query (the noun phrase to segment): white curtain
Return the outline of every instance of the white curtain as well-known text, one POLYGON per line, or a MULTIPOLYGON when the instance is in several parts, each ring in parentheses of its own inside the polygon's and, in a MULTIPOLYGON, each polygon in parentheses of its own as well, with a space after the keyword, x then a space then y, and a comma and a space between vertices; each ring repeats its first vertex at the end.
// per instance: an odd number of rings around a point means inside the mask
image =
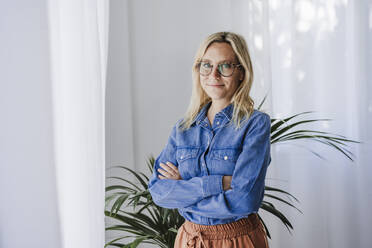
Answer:
POLYGON ((344 0, 324 1, 293 0, 273 1, 231 1, 231 10, 233 21, 232 29, 238 30, 245 33, 254 54, 258 79, 257 83, 262 82, 270 91, 268 108, 274 118, 282 118, 306 111, 316 111, 297 119, 318 119, 329 118, 333 121, 323 121, 305 125, 301 129, 317 130, 345 136, 350 139, 361 141, 364 144, 349 144, 349 148, 354 154, 354 163, 334 149, 314 141, 302 141, 281 143, 273 146, 273 162, 269 172, 267 183, 285 189, 299 198, 301 204, 295 204, 303 211, 302 215, 296 210, 278 204, 295 227, 291 236, 282 224, 265 214, 271 225, 274 224, 272 246, 280 247, 370 247, 372 243, 371 233, 372 215, 368 207, 372 205, 372 191, 369 184, 372 173, 371 160, 372 142, 372 82, 371 78, 372 44, 372 1, 348 1, 344 0), (322 160, 309 151, 315 151, 327 160, 322 160))
MULTIPOLYGON (((259 77, 268 85, 270 96, 270 108, 273 118, 282 118, 306 111, 317 111, 306 115, 306 119, 329 118, 333 121, 323 121, 305 126, 310 129, 339 134, 364 143, 362 144, 350 144, 349 150, 353 152, 355 161, 351 162, 341 153, 322 144, 314 142, 290 142, 274 145, 273 150, 274 159, 268 177, 267 183, 285 189, 299 198, 301 204, 295 204, 303 211, 303 215, 293 209, 281 207, 294 226, 293 236, 289 234, 281 223, 274 225, 272 247, 369 247, 372 240, 370 235, 372 220, 372 215, 368 209, 372 202, 372 191, 368 184, 372 169, 370 165, 372 148, 371 144, 372 104, 371 65, 372 45, 372 1, 250 1, 244 9, 238 2, 232 2, 232 15, 238 30, 246 30, 251 49, 258 55, 257 66, 259 77), (246 10, 247 21, 242 25, 239 18, 233 17, 246 10), (318 153, 327 160, 322 160, 315 156, 310 150, 318 153), (261 30, 257 30, 257 22, 260 23, 261 30)), ((268 218, 273 224, 278 222, 268 218)))
POLYGON ((52 0, 49 3, 49 22, 50 38, 53 111, 54 145, 59 212, 60 214, 62 245, 67 248, 76 247, 104 247, 104 203, 105 169, 105 90, 108 20, 108 1, 100 0, 95 1, 85 0, 78 1, 52 0))
POLYGON ((81 248, 104 247, 105 143, 105 88, 108 29, 108 0, 37 0, 33 1, 18 0, 16 1, 0 1, 0 125, 0 248, 19 248, 23 247, 38 248, 81 248))
POLYGON ((315 141, 302 141, 281 143, 273 146, 273 162, 268 174, 267 184, 285 189, 296 196, 301 202, 295 205, 302 210, 303 214, 277 203, 294 226, 293 236, 289 234, 284 225, 267 214, 262 212, 272 227, 272 247, 368 247, 372 244, 371 233, 372 215, 367 209, 372 203, 372 190, 368 187, 369 177, 372 173, 370 163, 372 159, 371 132, 369 128, 372 123, 372 100, 371 71, 372 5, 371 1, 275 1, 231 1, 232 28, 245 34, 253 54, 257 77, 255 83, 261 84, 268 89, 269 97, 266 109, 270 111, 273 118, 282 118, 306 111, 316 111, 297 119, 316 119, 329 118, 333 121, 323 121, 306 125, 301 128, 328 132, 343 135, 348 138, 364 142, 360 145, 350 144, 349 150, 353 152, 355 161, 352 162, 339 152, 315 141), (317 152, 327 160, 322 160, 309 151, 317 152))
POLYGON ((369 247, 372 243, 371 235, 372 215, 368 209, 372 202, 372 191, 368 184, 372 169, 370 165, 372 147, 371 143, 372 105, 371 65, 372 45, 372 1, 327 1, 289 0, 281 1, 271 0, 269 1, 231 1, 232 30, 244 33, 253 53, 256 72, 256 84, 262 84, 267 90, 269 94, 268 104, 265 110, 270 111, 273 118, 282 118, 306 111, 315 111, 315 113, 304 115, 297 120, 329 118, 333 121, 323 121, 305 125, 300 129, 309 129, 343 135, 350 139, 361 141, 364 144, 349 144, 348 149, 354 153, 354 163, 338 151, 315 141, 294 141, 273 145, 273 163, 268 173, 267 184, 285 189, 299 199, 300 203, 296 205, 304 214, 278 203, 278 208, 284 212, 294 226, 292 236, 279 221, 264 212, 264 216, 271 225, 273 239, 269 241, 273 247, 369 247), (316 152, 327 160, 322 160, 310 152, 316 152))
MULTIPOLYGON (((372 215, 368 208, 372 205, 372 189, 369 185, 372 169, 371 165, 372 157, 372 82, 371 78, 372 58, 372 1, 337 0, 327 1, 293 0, 175 1, 161 0, 152 2, 137 0, 128 2, 122 13, 129 13, 124 24, 113 17, 112 30, 117 34, 123 32, 128 34, 121 47, 117 46, 118 52, 129 51, 128 79, 112 73, 110 82, 114 85, 126 81, 129 92, 121 92, 132 97, 127 112, 131 129, 126 130, 128 137, 135 137, 130 145, 112 147, 110 156, 127 165, 133 160, 138 169, 146 172, 145 161, 148 154, 158 155, 164 146, 172 125, 184 113, 191 93, 190 70, 194 53, 201 40, 212 32, 228 30, 243 34, 247 41, 254 65, 255 77, 252 93, 257 105, 269 93, 262 110, 267 112, 274 118, 281 118, 307 111, 316 111, 296 119, 332 119, 332 121, 322 121, 306 124, 299 128, 326 132, 343 135, 347 138, 364 142, 360 144, 349 143, 347 149, 354 153, 354 163, 338 151, 318 142, 302 140, 276 144, 272 147, 272 163, 268 171, 267 184, 284 189, 299 199, 300 203, 295 204, 303 213, 277 202, 276 206, 288 217, 294 228, 291 235, 280 221, 265 212, 261 212, 270 229, 272 237, 270 247, 338 247, 371 247, 372 215), (320 154, 326 161, 314 155, 311 151, 320 154)), ((123 102, 116 91, 112 103, 118 114, 123 102)), ((121 131, 112 130, 111 137, 117 136, 121 131)), ((113 6, 120 6, 119 1, 112 1, 113 6)), ((111 116, 113 122, 123 117, 111 116)), ((113 13, 118 16, 119 7, 113 13)))
POLYGON ((22 247, 39 248, 81 248, 104 247, 105 241, 104 209, 105 165, 105 97, 106 64, 108 36, 108 1, 102 0, 37 0, 33 1, 19 0, 15 1, 0 1, 0 146, 0 248, 18 248, 22 247))

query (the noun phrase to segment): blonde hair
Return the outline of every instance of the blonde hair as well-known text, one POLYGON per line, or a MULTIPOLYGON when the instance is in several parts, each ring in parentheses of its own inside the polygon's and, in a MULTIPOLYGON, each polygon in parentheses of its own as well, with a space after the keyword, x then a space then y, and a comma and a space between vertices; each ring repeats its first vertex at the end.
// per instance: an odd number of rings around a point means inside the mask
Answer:
POLYGON ((204 105, 210 102, 211 98, 205 93, 201 86, 198 65, 207 48, 214 42, 224 42, 230 44, 233 50, 244 70, 244 79, 239 85, 231 99, 231 103, 233 103, 233 111, 232 120, 236 127, 239 128, 243 118, 247 116, 247 120, 254 111, 254 100, 249 96, 253 80, 253 69, 247 45, 245 40, 241 35, 231 32, 218 32, 208 36, 201 44, 195 56, 192 71, 192 92, 190 102, 188 108, 180 125, 180 130, 185 130, 189 128, 204 105))

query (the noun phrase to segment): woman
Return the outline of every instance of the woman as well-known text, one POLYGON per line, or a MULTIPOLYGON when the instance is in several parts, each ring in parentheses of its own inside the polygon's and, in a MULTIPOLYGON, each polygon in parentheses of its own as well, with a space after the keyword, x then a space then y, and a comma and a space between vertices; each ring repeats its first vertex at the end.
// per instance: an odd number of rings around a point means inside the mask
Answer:
POLYGON ((269 115, 253 108, 254 103, 249 94, 253 79, 253 70, 247 46, 243 36, 230 32, 218 32, 207 37, 201 45, 196 55, 192 71, 193 83, 191 101, 184 118, 177 121, 172 130, 166 146, 155 161, 154 172, 148 184, 150 192, 155 203, 164 208, 176 208, 185 219, 185 223, 178 229, 174 248, 195 247, 260 247, 268 247, 268 242, 264 228, 257 214, 263 198, 266 172, 271 161, 270 150, 270 135, 271 121, 269 115))

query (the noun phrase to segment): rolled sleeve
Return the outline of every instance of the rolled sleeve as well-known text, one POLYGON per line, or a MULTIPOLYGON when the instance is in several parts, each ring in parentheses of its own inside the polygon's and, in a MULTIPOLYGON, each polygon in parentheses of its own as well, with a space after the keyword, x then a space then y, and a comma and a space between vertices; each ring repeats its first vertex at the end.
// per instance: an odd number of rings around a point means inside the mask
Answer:
POLYGON ((223 175, 209 175, 207 176, 203 176, 203 187, 204 197, 207 197, 213 195, 218 194, 223 192, 223 188, 222 181, 223 175))

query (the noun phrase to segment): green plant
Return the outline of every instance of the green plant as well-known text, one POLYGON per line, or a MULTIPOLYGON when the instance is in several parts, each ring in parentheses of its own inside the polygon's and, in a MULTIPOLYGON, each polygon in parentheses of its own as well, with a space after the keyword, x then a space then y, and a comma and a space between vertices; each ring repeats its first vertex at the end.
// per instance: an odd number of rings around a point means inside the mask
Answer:
MULTIPOLYGON (((168 209, 157 206, 152 200, 152 198, 147 188, 147 183, 149 179, 145 174, 136 172, 129 168, 122 166, 115 166, 108 168, 121 168, 136 178, 139 183, 136 184, 122 177, 106 177, 109 179, 116 179, 126 183, 127 185, 116 184, 106 187, 106 193, 115 190, 120 190, 106 196, 106 205, 105 209, 110 202, 115 199, 110 211, 105 210, 105 215, 118 221, 120 224, 107 227, 106 231, 111 230, 124 231, 133 234, 132 236, 123 236, 108 242, 105 246, 111 245, 117 247, 127 247, 134 248, 140 243, 146 243, 158 245, 160 247, 173 247, 175 238, 177 234, 177 229, 183 224, 184 220, 179 214, 176 209, 168 209), (134 240, 128 244, 119 243, 118 241, 125 238, 134 238, 134 240), (123 207, 133 207, 133 212, 130 212, 122 210, 123 207), (143 214, 145 210, 148 214, 143 214), (125 201, 126 205, 124 206, 125 201)), ((153 156, 148 159, 147 166, 150 171, 150 175, 152 175, 155 160, 153 156)))
MULTIPOLYGON (((152 197, 147 188, 147 184, 149 177, 140 172, 136 172, 127 167, 121 166, 114 166, 109 168, 119 168, 129 172, 139 183, 135 183, 122 177, 108 177, 108 179, 116 179, 126 184, 116 184, 106 187, 106 198, 105 215, 116 220, 119 224, 107 227, 106 231, 113 230, 127 232, 134 235, 124 235, 109 242, 104 246, 126 247, 135 248, 141 243, 146 243, 158 245, 160 247, 173 247, 178 228, 182 225, 184 221, 183 217, 179 215, 177 209, 166 209, 158 206, 152 201, 152 197), (134 240, 127 244, 121 243, 121 239, 134 238, 134 240), (133 212, 124 211, 123 207, 133 207, 133 212), (106 210, 107 206, 113 201, 110 211, 106 210), (111 193, 115 190, 119 191, 111 193)), ((345 148, 347 142, 362 143, 360 142, 351 140, 341 135, 336 135, 325 132, 302 129, 294 131, 290 131, 295 127, 305 123, 319 121, 326 121, 331 119, 314 119, 298 121, 290 124, 289 121, 298 116, 313 112, 309 111, 294 115, 284 119, 271 119, 271 144, 287 141, 301 139, 314 140, 330 146, 341 152, 349 159, 353 161, 351 157, 352 153, 345 148)), ((270 200, 274 199, 279 201, 302 212, 291 203, 291 198, 299 202, 294 196, 287 192, 278 188, 267 186, 265 188, 264 199, 260 208, 272 214, 281 220, 290 233, 293 227, 289 220, 276 207, 270 200), (275 194, 279 194, 288 197, 288 201, 275 194)), ((155 159, 152 155, 148 160, 147 166, 152 176, 155 159)), ((268 237, 272 238, 264 220, 259 216, 266 230, 268 237)), ((260 109, 267 96, 265 97, 257 109, 260 109)), ((317 156, 323 159, 321 156, 313 152, 317 156)))

